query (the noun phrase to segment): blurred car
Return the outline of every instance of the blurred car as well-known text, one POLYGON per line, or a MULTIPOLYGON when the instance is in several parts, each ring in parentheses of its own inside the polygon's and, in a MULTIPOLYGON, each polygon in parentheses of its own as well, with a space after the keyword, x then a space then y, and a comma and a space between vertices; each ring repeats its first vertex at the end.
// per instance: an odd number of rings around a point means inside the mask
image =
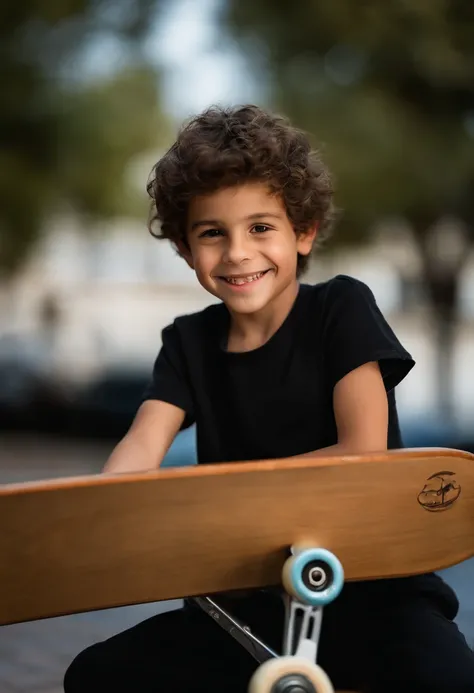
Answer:
POLYGON ((3 359, 0 363, 0 427, 4 430, 20 428, 25 423, 28 416, 37 383, 36 375, 30 367, 15 360, 7 359, 3 359))
POLYGON ((0 430, 46 432, 60 432, 66 421, 70 398, 66 387, 27 363, 23 363, 16 359, 1 359, 0 364, 0 430))
MULTIPOLYGON (((106 439, 118 442, 127 432, 137 411, 150 378, 150 373, 135 369, 116 368, 108 370, 81 390, 72 405, 68 430, 75 435, 84 438, 106 439)), ((195 430, 193 426, 177 436, 163 462, 163 466, 182 466, 196 463, 195 430)))
POLYGON ((469 451, 474 453, 474 430, 467 430, 463 427, 442 419, 434 413, 432 415, 417 419, 401 420, 401 427, 403 443, 405 448, 442 447, 469 451))
POLYGON ((71 407, 70 426, 73 432, 82 437, 121 438, 127 431, 139 406, 150 376, 149 371, 145 373, 135 369, 108 369, 98 377, 78 390, 71 407))

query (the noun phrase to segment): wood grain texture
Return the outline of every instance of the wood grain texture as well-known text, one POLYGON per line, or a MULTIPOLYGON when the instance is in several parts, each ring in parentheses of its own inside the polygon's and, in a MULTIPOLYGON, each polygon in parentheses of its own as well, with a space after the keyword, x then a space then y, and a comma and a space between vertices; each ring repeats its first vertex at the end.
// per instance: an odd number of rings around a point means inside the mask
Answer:
POLYGON ((402 576, 446 568, 474 555, 474 454, 442 449, 417 449, 358 456, 237 463, 161 470, 152 474, 104 475, 0 486, 0 625, 89 610, 278 584, 289 545, 306 541, 333 551, 341 560, 348 580, 402 576), (443 499, 436 491, 439 478, 427 479, 438 472, 454 472, 445 479, 455 483, 445 491, 445 509, 435 512, 420 505, 419 496, 427 484, 430 492, 420 500, 443 499), (461 486, 458 500, 449 505, 461 486))

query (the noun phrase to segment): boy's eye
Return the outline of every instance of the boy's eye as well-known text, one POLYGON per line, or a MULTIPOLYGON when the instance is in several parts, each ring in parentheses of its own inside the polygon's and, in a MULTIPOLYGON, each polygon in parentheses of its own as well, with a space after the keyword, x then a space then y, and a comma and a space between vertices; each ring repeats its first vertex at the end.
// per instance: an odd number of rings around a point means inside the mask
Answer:
POLYGON ((258 234, 261 233, 263 233, 269 230, 270 227, 266 225, 262 224, 258 224, 253 226, 252 230, 258 234))
POLYGON ((220 229, 212 228, 211 229, 207 229, 200 234, 199 237, 201 238, 208 237, 206 238, 211 238, 215 237, 221 233, 220 229))

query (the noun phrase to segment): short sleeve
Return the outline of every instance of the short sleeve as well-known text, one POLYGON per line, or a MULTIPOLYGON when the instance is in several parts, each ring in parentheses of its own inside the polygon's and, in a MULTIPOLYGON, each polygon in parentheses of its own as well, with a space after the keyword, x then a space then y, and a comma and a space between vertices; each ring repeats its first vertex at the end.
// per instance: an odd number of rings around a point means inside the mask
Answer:
POLYGON ((160 400, 171 404, 182 409, 186 414, 183 428, 191 425, 194 421, 194 409, 189 382, 186 375, 185 358, 175 326, 170 324, 162 332, 162 346, 155 361, 151 380, 144 393, 143 400, 160 400))
POLYGON ((362 282, 353 278, 340 275, 329 282, 324 311, 324 350, 326 367, 332 387, 351 371, 369 362, 378 361, 387 392, 393 390, 406 376, 415 364, 413 358, 403 347, 381 312, 369 287, 362 282))

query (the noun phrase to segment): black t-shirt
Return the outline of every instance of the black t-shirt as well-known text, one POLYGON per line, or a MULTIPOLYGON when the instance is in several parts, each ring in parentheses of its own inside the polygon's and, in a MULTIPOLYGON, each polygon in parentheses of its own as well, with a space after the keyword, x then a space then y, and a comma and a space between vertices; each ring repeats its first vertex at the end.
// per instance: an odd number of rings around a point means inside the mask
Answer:
MULTIPOLYGON (((178 406, 186 412, 183 428, 196 423, 199 463, 281 458, 317 450, 337 443, 337 431, 332 402, 334 385, 353 369, 373 360, 379 362, 389 400, 388 448, 395 449, 403 447, 399 428, 394 389, 414 366, 414 360, 401 344, 379 310, 372 292, 365 284, 353 278, 340 275, 329 281, 312 286, 301 284, 292 309, 283 324, 267 343, 251 352, 231 353, 226 350, 230 319, 224 304, 213 305, 200 312, 178 318, 162 331, 163 343, 154 366, 152 380, 143 399, 159 399, 178 406)), ((394 591, 403 594, 416 593, 435 598, 448 618, 454 618, 459 607, 455 594, 436 574, 431 574, 401 579, 349 584, 343 589, 355 599, 366 598, 372 604, 380 592, 392 601, 394 591)))
POLYGON ((337 443, 337 431, 332 402, 334 385, 352 370, 370 361, 379 361, 389 400, 388 448, 402 448, 394 389, 414 366, 413 359, 400 343, 380 311, 371 290, 363 283, 348 276, 338 276, 329 281, 312 286, 302 284, 292 308, 282 326, 263 346, 248 352, 231 353, 226 350, 230 317, 224 304, 212 305, 200 312, 178 318, 162 332, 162 347, 154 365, 152 381, 144 399, 159 399, 180 407, 187 413, 183 427, 196 423, 198 462, 205 463, 282 458, 317 450, 337 443))

